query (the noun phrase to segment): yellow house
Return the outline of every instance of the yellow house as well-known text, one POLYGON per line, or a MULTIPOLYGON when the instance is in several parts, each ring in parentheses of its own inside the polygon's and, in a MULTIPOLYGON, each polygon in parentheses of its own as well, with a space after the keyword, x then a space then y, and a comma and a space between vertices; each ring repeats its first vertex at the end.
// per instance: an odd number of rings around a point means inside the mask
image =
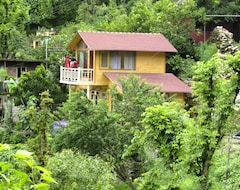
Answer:
POLYGON ((79 31, 75 36, 66 49, 75 50, 75 57, 78 63, 77 67, 71 67, 69 63, 66 64, 60 68, 60 83, 73 85, 86 91, 88 98, 93 99, 105 98, 107 90, 111 84, 117 81, 118 76, 125 76, 131 73, 138 75, 140 79, 144 79, 147 83, 161 86, 161 91, 169 95, 173 95, 181 101, 184 102, 185 93, 190 93, 191 89, 183 82, 171 73, 166 73, 166 52, 178 52, 167 39, 161 33, 133 33, 111 32, 91 32, 79 31))

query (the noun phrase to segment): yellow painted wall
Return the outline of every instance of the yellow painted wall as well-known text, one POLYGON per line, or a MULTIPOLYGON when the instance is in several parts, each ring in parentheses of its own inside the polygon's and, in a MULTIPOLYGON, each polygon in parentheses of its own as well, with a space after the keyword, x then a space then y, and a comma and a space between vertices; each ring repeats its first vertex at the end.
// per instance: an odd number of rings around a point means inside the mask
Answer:
POLYGON ((183 103, 184 105, 185 101, 185 97, 184 93, 168 93, 168 95, 171 99, 172 98, 180 103, 183 103))
POLYGON ((97 51, 96 53, 95 51, 95 61, 93 66, 94 68, 94 85, 109 85, 110 83, 109 79, 106 76, 105 78, 104 72, 113 72, 113 70, 100 68, 101 62, 101 53, 97 51))
POLYGON ((161 52, 137 52, 136 55, 136 72, 153 73, 165 73, 166 71, 166 57, 165 53, 161 52))
POLYGON ((103 68, 99 67, 101 66, 101 53, 97 51, 96 51, 94 55, 95 55, 94 61, 95 59, 94 68, 94 85, 109 85, 109 80, 105 77, 103 73, 106 72, 130 72, 143 73, 141 72, 148 73, 165 73, 166 71, 166 62, 165 53, 157 52, 137 52, 136 55, 135 65, 136 69, 134 70, 115 70, 103 68))

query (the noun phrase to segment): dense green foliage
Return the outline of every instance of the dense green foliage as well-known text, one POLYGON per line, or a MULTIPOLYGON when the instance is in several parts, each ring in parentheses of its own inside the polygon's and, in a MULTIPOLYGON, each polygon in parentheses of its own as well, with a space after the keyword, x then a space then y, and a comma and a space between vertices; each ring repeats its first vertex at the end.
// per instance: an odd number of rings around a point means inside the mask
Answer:
POLYGON ((48 91, 46 91, 39 94, 41 95, 40 100, 40 105, 39 107, 35 104, 30 105, 26 111, 28 115, 28 118, 30 118, 29 125, 30 125, 30 129, 32 132, 32 138, 29 138, 28 143, 31 148, 36 154, 38 158, 39 162, 42 166, 45 165, 46 159, 46 155, 49 154, 50 144, 49 140, 51 137, 53 122, 53 115, 51 112, 51 107, 53 103, 53 100, 48 96, 50 96, 48 91))
POLYGON ((43 65, 41 65, 37 67, 35 71, 31 72, 27 72, 23 73, 18 82, 16 87, 13 90, 11 94, 15 97, 15 104, 18 105, 24 105, 26 106, 28 101, 30 97, 34 97, 38 102, 40 99, 40 93, 50 90, 49 91, 54 101, 54 103, 59 103, 65 100, 65 95, 60 87, 57 83, 53 83, 52 77, 50 72, 49 71, 45 69, 43 65))
POLYGON ((210 19, 214 22, 226 20, 232 21, 236 19, 228 17, 222 18, 207 17, 206 14, 238 14, 239 1, 214 1, 192 0, 185 1, 161 0, 83 0, 79 1, 47 0, 36 1, 32 0, 4 0, 0 5, 1 14, 0 41, 1 58, 36 59, 45 60, 45 67, 41 65, 33 72, 24 73, 19 79, 7 101, 7 105, 1 128, 0 142, 15 143, 22 143, 29 150, 34 151, 36 163, 29 152, 8 150, 1 151, 1 172, 0 185, 10 188, 37 189, 74 189, 145 189, 237 189, 239 185, 238 143, 233 144, 230 137, 239 127, 239 112, 235 105, 235 100, 239 91, 240 77, 240 53, 223 55, 218 53, 217 46, 211 42, 195 44, 189 33, 195 30, 196 24, 207 23, 210 19), (194 106, 188 110, 182 105, 165 98, 158 88, 148 85, 137 77, 133 75, 123 78, 119 78, 118 83, 112 86, 108 93, 112 98, 111 112, 105 99, 96 102, 87 99, 85 92, 81 91, 76 92, 59 85, 59 66, 63 64, 63 59, 66 54, 75 54, 64 49, 78 30, 133 32, 161 32, 177 48, 178 54, 167 54, 167 71, 184 78, 194 78, 193 84, 194 106), (36 31, 54 28, 56 35, 50 37, 42 36, 35 36, 36 31), (30 47, 33 39, 42 40, 41 44, 35 49, 30 47), (59 126, 53 129, 54 120, 67 122, 67 126, 59 126), (11 105, 13 99, 18 109, 14 112, 11 105), (118 84, 122 85, 122 94, 118 93, 118 84), (44 167, 52 171, 55 182, 48 171, 44 167))
MULTIPOLYGON (((239 13, 239 8, 238 10, 239 5, 239 1, 231 0, 220 0, 222 1, 216 0, 209 0, 211 1, 205 0, 196 0, 198 7, 204 7, 207 16, 208 15, 238 15, 239 13)), ((236 18, 234 17, 230 17, 227 16, 218 18, 210 17, 204 18, 207 20, 212 20, 216 22, 223 21, 223 20, 230 21, 236 20, 236 18)))
POLYGON ((91 189, 108 190, 115 189, 114 186, 117 185, 118 180, 117 179, 116 174, 112 173, 113 168, 111 167, 109 163, 106 163, 100 158, 96 156, 92 157, 82 154, 78 152, 74 152, 71 150, 64 150, 61 152, 56 154, 49 159, 46 167, 52 171, 53 176, 59 183, 54 185, 50 188, 55 189, 63 189, 80 190, 78 189, 87 190, 91 189))
POLYGON ((122 86, 123 93, 119 95, 117 92, 116 86, 109 92, 112 96, 113 102, 113 109, 110 113, 106 101, 99 101, 97 105, 93 101, 88 100, 85 93, 81 91, 77 92, 71 92, 68 100, 59 111, 60 119, 66 119, 68 122, 67 127, 63 128, 55 137, 54 144, 54 149, 58 151, 67 148, 75 148, 79 149, 83 152, 92 155, 101 155, 105 160, 114 162, 117 173, 120 178, 126 180, 132 175, 138 175, 127 170, 139 170, 132 167, 136 166, 129 163, 129 159, 138 159, 136 158, 130 158, 127 160, 122 160, 123 151, 129 146, 135 130, 142 127, 140 122, 142 114, 147 107, 151 105, 160 104, 164 101, 164 97, 160 94, 159 89, 148 85, 144 82, 139 82, 139 77, 132 75, 124 79, 120 79, 122 86))
POLYGON ((86 95, 82 90, 77 92, 71 92, 68 101, 64 103, 62 108, 60 108, 59 113, 60 120, 67 120, 67 127, 63 128, 62 130, 56 131, 55 142, 54 140, 55 148, 58 151, 67 148, 78 148, 83 152, 91 155, 102 154, 109 151, 108 149, 114 146, 112 141, 114 130, 110 124, 114 122, 113 118, 109 117, 107 112, 108 108, 106 103, 100 103, 94 106, 94 103, 87 99, 86 95))
MULTIPOLYGON (((191 57, 195 57, 195 50, 193 40, 189 33, 195 30, 196 23, 205 23, 210 20, 219 21, 229 20, 233 22, 235 17, 206 17, 207 14, 223 14, 227 12, 230 14, 237 14, 238 1, 224 2, 226 1, 211 1, 207 3, 201 0, 176 1, 170 0, 163 0, 159 1, 151 0, 120 0, 98 0, 100 1, 84 0, 79 1, 73 0, 67 2, 60 0, 35 1, 31 0, 15 0, 11 3, 6 0, 2 4, 2 20, 0 38, 1 39, 0 48, 2 57, 6 58, 41 59, 45 59, 45 48, 46 44, 42 43, 38 48, 32 49, 29 45, 33 39, 43 39, 48 38, 55 41, 54 37, 39 36, 35 37, 36 31, 40 32, 42 28, 50 29, 54 28, 65 43, 64 49, 78 30, 112 31, 133 32, 159 32, 165 35, 170 42, 174 45, 183 59, 191 57)), ((48 62, 51 67, 57 66, 66 53, 62 50, 63 46, 57 44, 57 50, 49 51, 51 57, 48 62)), ((181 61, 182 64, 181 71, 177 68, 179 64, 172 61, 168 66, 170 71, 178 70, 174 73, 180 74, 189 68, 190 61, 181 61)), ((184 78, 187 75, 183 74, 184 78)))
MULTIPOLYGON (((141 176, 135 179, 136 189, 170 189, 174 188, 183 189, 193 188, 197 189, 213 189, 217 188, 216 179, 223 179, 224 174, 227 180, 224 181, 225 189, 230 189, 236 186, 235 179, 238 174, 230 171, 231 165, 230 160, 232 156, 226 157, 231 154, 225 150, 221 150, 222 140, 225 136, 229 135, 229 131, 235 130, 234 126, 230 127, 231 121, 229 120, 236 111, 235 99, 239 89, 239 52, 234 55, 223 55, 215 54, 210 60, 200 62, 196 65, 194 77, 195 81, 193 86, 196 98, 195 101, 199 103, 193 107, 189 113, 181 107, 174 103, 165 103, 161 105, 147 108, 142 121, 144 128, 138 131, 136 131, 131 145, 125 155, 128 156, 132 154, 141 153, 143 159, 142 163, 146 163, 144 167, 145 171, 141 176), (228 159, 228 168, 222 168, 222 170, 214 171, 217 166, 221 164, 228 159), (224 151, 224 156, 221 160, 218 153, 224 151), (190 118, 190 114, 195 116, 190 118)), ((239 165, 234 162, 237 168, 239 165)))
POLYGON ((57 183, 51 176, 51 172, 45 168, 38 165, 34 159, 33 153, 20 149, 13 150, 9 145, 5 144, 0 144, 0 151, 1 155, 0 156, 1 160, 0 165, 1 170, 0 171, 0 189, 26 189, 46 190, 50 189, 50 183, 57 183))
POLYGON ((28 13, 29 9, 29 7, 25 0, 16 0, 12 1, 6 0, 2 0, 0 6, 1 13, 0 18, 1 22, 0 33, 0 54, 2 58, 10 58, 14 57, 16 53, 19 49, 23 48, 24 43, 22 42, 27 39, 25 35, 25 25, 29 20, 30 18, 28 13))
POLYGON ((217 150, 214 154, 212 163, 214 164, 210 167, 209 176, 209 182, 211 185, 211 189, 217 189, 221 190, 226 189, 238 189, 239 187, 239 183, 238 179, 239 175, 239 165, 237 164, 239 159, 239 149, 238 151, 239 144, 238 140, 235 140, 228 137, 226 137, 221 143, 221 148, 217 150))
POLYGON ((226 59, 217 55, 213 56, 209 61, 199 62, 196 68, 196 73, 194 79, 197 81, 194 85, 194 89, 197 96, 196 101, 200 103, 196 107, 198 116, 196 121, 198 125, 202 127, 204 131, 203 139, 208 139, 208 141, 205 140, 203 145, 202 160, 203 167, 201 173, 208 177, 209 167, 209 163, 219 143, 222 139, 229 129, 229 125, 228 118, 235 112, 234 105, 235 99, 239 90, 239 83, 240 79, 239 68, 239 52, 234 55, 227 55, 226 59))
MULTIPOLYGON (((217 187, 216 180, 222 179, 228 168, 220 170, 217 174, 213 169, 225 161, 219 159, 218 153, 223 138, 230 130, 234 132, 235 128, 229 128, 230 117, 235 114, 234 100, 238 91, 239 71, 239 52, 234 55, 220 56, 216 53, 210 60, 198 62, 195 67, 194 81, 195 102, 199 102, 188 113, 184 108, 184 106, 174 102, 168 102, 156 87, 147 85, 144 81, 139 81, 138 77, 132 75, 118 80, 122 87, 122 94, 117 93, 117 85, 112 87, 109 92, 113 101, 111 113, 104 99, 97 103, 87 99, 86 94, 82 91, 70 91, 68 100, 57 110, 56 115, 58 120, 67 120, 67 126, 54 130, 54 134, 52 150, 58 155, 65 148, 79 151, 92 157, 97 155, 108 164, 113 165, 118 178, 127 183, 123 185, 135 189, 167 189, 174 188, 185 189, 193 186, 197 189, 213 189, 217 187)), ((30 102, 22 119, 22 126, 30 126, 33 131, 41 137, 41 128, 50 130, 52 121, 45 120, 51 115, 49 107, 45 108, 41 102, 35 109, 36 104, 30 102)), ((224 184, 226 188, 234 187, 237 174, 231 172, 224 184)), ((43 164, 44 163, 39 153, 33 143, 28 145, 39 154, 38 160, 43 164)), ((65 178, 58 173, 55 177, 62 183, 65 178)), ((49 168, 57 173, 62 165, 49 168)), ((233 167, 233 159, 230 163, 228 156, 223 158, 229 162, 229 168, 233 167)), ((70 181, 77 178, 67 175, 70 181)), ((48 100, 48 96, 44 96, 42 101, 48 100)), ((31 139, 35 135, 30 135, 29 143, 31 139)), ((95 178, 91 174, 88 178, 95 178)), ((81 159, 87 160, 89 158, 85 157, 81 159)), ((226 151, 224 155, 229 155, 226 151)))
MULTIPOLYGON (((181 188, 183 179, 188 177, 184 172, 184 168, 178 168, 178 161, 181 156, 181 134, 186 128, 192 124, 191 120, 189 117, 188 113, 184 110, 182 106, 175 102, 166 103, 147 108, 143 116, 144 117, 142 121, 144 128, 140 130, 136 131, 131 145, 125 155, 128 156, 137 151, 142 157, 144 165, 144 171, 135 181, 137 189, 164 189, 181 188)), ((184 185, 184 189, 189 186, 184 185)))

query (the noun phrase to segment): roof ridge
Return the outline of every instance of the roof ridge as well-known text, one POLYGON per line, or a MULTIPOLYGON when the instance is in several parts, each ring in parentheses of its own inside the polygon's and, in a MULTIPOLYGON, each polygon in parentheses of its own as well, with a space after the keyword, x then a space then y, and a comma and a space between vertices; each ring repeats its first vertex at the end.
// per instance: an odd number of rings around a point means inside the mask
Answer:
POLYGON ((154 33, 149 32, 151 33, 142 32, 144 33, 138 32, 128 32, 114 31, 90 31, 82 30, 78 30, 78 33, 84 32, 87 33, 103 33, 108 34, 106 33, 117 34, 138 34, 143 35, 141 34, 148 35, 160 35, 158 34, 162 35, 163 34, 159 32, 159 33, 154 32, 154 33))

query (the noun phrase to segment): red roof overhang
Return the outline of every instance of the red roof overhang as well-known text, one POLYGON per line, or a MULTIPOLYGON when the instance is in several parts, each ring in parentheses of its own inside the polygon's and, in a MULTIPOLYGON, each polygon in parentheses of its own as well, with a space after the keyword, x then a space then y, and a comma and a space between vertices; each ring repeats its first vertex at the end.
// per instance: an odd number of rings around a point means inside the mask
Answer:
MULTIPOLYGON (((144 80, 147 82, 146 83, 159 86, 161 88, 161 92, 172 93, 191 93, 191 89, 189 86, 179 79, 174 75, 170 73, 164 73, 160 74, 156 73, 133 73, 136 75, 140 77, 140 81, 144 80)), ((105 76, 112 82, 117 82, 118 77, 125 77, 131 73, 110 72, 104 72, 105 76)), ((120 88, 122 87, 120 86, 119 86, 120 88)))

